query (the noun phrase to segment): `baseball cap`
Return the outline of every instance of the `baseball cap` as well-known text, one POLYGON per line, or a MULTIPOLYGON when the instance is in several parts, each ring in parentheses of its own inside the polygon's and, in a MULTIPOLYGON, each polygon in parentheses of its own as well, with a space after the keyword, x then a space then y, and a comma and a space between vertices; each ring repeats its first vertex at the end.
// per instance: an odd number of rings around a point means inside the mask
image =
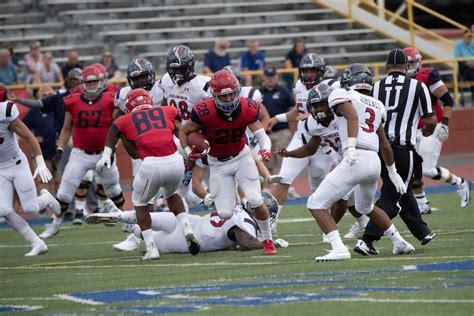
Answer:
POLYGON ((407 58, 405 52, 401 49, 395 49, 391 51, 390 51, 387 57, 386 65, 402 65, 407 63, 407 58))
POLYGON ((277 73, 276 69, 273 66, 272 68, 268 68, 264 70, 264 75, 267 76, 275 76, 277 73))

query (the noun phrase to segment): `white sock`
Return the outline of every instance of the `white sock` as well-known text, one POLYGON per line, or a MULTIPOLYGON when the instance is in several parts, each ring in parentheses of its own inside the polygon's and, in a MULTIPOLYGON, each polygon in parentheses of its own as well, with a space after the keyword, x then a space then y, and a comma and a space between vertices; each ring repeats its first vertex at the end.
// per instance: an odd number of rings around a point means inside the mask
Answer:
POLYGON ((12 212, 5 216, 6 221, 8 225, 14 229, 19 234, 31 245, 37 244, 43 242, 36 234, 31 228, 26 221, 15 212, 12 212))
POLYGON ((59 226, 62 222, 62 218, 61 217, 53 216, 53 224, 59 224, 59 226))
POLYGON ((98 208, 101 209, 104 205, 106 201, 107 200, 103 200, 99 198, 97 200, 98 208))
POLYGON ((129 224, 137 224, 136 213, 135 211, 124 211, 119 213, 118 212, 118 217, 121 222, 129 224))
POLYGON ((150 229, 146 229, 148 230, 143 230, 141 233, 145 243, 147 251, 153 248, 156 248, 153 238, 153 231, 150 229))
POLYGON ((184 235, 187 235, 193 233, 191 226, 188 219, 188 213, 184 212, 177 214, 176 217, 182 228, 184 235))
POLYGON ((391 224, 391 225, 385 232, 385 233, 391 240, 394 244, 398 242, 403 241, 403 239, 394 225, 395 224, 391 224))
POLYGON ((85 209, 86 204, 86 200, 84 199, 77 199, 76 197, 75 202, 75 206, 76 210, 79 210, 84 211, 85 209))
POLYGON ((37 198, 38 202, 39 210, 40 211, 46 208, 51 202, 49 198, 46 194, 40 194, 37 198))
POLYGON ((462 178, 455 176, 457 175, 452 174, 452 180, 449 182, 453 185, 455 185, 459 187, 460 186, 462 182, 462 178))
POLYGON ((365 215, 363 215, 358 218, 356 218, 357 224, 360 229, 364 229, 369 221, 369 217, 365 215))
POLYGON ((255 218, 255 221, 260 229, 262 236, 264 240, 272 240, 272 235, 270 225, 270 220, 269 218, 265 220, 260 220, 255 218))
POLYGON ((342 240, 340 237, 339 232, 336 228, 336 230, 332 231, 327 234, 326 235, 333 249, 334 250, 347 249, 347 248, 342 241, 342 240))

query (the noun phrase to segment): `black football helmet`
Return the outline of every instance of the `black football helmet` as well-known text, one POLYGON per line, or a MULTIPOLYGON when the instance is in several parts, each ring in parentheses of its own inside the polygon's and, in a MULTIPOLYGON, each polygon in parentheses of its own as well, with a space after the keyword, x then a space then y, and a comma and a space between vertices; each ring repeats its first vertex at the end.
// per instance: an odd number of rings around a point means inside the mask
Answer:
POLYGON ((232 73, 238 80, 240 82, 241 82, 241 78, 240 71, 235 67, 231 65, 227 65, 229 66, 225 66, 223 69, 228 71, 232 73))
MULTIPOLYGON (((269 211, 270 215, 270 221, 271 223, 275 222, 278 218, 278 203, 275 197, 270 193, 266 191, 262 191, 261 193, 264 204, 266 205, 269 211)), ((254 213, 248 202, 247 203, 244 207, 245 211, 253 218, 255 218, 254 213)))
POLYGON ((341 87, 350 89, 359 90, 366 90, 371 91, 374 82, 373 75, 369 69, 364 65, 359 63, 355 63, 347 67, 343 72, 341 80, 341 87))
POLYGON ((127 70, 127 80, 129 84, 132 89, 141 88, 146 89, 144 90, 150 91, 155 83, 155 73, 154 68, 151 62, 146 59, 142 58, 137 58, 128 65, 127 70))
POLYGON ((314 53, 307 53, 301 60, 298 68, 299 72, 299 77, 301 81, 306 87, 308 89, 310 89, 323 80, 326 69, 326 65, 324 59, 320 56, 314 53), (305 70, 310 69, 315 69, 317 73, 309 73, 305 70))
POLYGON ((167 57, 166 64, 166 69, 174 83, 180 86, 186 82, 191 80, 195 76, 194 71, 195 62, 195 58, 193 53, 189 47, 182 45, 178 45, 173 48, 170 52, 167 57))
POLYGON ((307 108, 310 113, 315 120, 321 121, 329 117, 332 117, 333 113, 328 104, 328 100, 329 96, 332 91, 331 87, 327 84, 323 82, 316 86, 311 89, 308 94, 307 104, 307 108))
POLYGON ((326 70, 324 75, 324 79, 333 79, 337 78, 337 70, 333 67, 329 65, 326 65, 326 70))

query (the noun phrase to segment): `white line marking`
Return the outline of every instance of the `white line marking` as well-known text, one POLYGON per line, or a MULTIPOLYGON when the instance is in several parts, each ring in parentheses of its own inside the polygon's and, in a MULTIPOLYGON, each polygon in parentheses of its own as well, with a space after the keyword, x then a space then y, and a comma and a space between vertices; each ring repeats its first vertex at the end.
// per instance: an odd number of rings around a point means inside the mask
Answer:
MULTIPOLYGON (((103 241, 99 242, 95 242, 81 243, 81 245, 93 245, 112 244, 117 243, 117 241, 103 241)), ((0 248, 9 248, 26 247, 31 248, 31 245, 25 244, 19 244, 5 245, 1 245, 0 243, 0 248)), ((53 244, 47 243, 47 246, 50 247, 55 247, 62 246, 60 247, 67 246, 75 246, 79 245, 77 243, 63 244, 53 244)))
POLYGON ((459 300, 441 299, 388 299, 366 298, 335 298, 333 299, 328 299, 325 301, 329 301, 352 302, 375 302, 398 303, 440 303, 445 304, 443 303, 460 304, 462 303, 467 304, 474 304, 474 300, 467 300, 463 299, 459 300))
POLYGON ((9 305, 7 306, 13 308, 17 308, 22 309, 17 312, 24 312, 37 310, 43 308, 43 306, 37 306, 19 305, 9 305))
POLYGON ((0 298, 0 301, 30 301, 28 300, 35 301, 39 301, 54 300, 58 300, 61 298, 49 297, 23 297, 25 298, 18 297, 15 297, 11 298, 0 298))
POLYGON ((94 301, 95 300, 84 299, 78 298, 70 295, 64 294, 58 294, 54 296, 64 300, 70 301, 81 304, 92 305, 102 305, 105 303, 94 301))

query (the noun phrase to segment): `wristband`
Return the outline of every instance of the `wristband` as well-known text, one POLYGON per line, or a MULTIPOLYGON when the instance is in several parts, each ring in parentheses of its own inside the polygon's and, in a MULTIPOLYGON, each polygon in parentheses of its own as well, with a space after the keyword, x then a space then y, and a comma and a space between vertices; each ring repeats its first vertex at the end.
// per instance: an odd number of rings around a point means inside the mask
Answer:
POLYGON ((441 123, 444 125, 448 126, 449 122, 449 118, 447 117, 443 117, 441 123))
POLYGON ((192 151, 192 149, 188 146, 187 145, 184 149, 184 150, 188 156, 189 156, 189 155, 192 151))
POLYGON ((35 156, 35 161, 37 166, 45 166, 45 162, 43 156, 41 155, 37 155, 39 156, 35 156))
POLYGON ((281 113, 283 114, 279 114, 274 117, 276 118, 278 122, 282 122, 283 123, 288 122, 288 119, 286 113, 281 113))
POLYGON ((393 165, 387 166, 386 167, 388 171, 388 172, 392 174, 397 172, 397 170, 395 164, 391 164, 393 165))
POLYGON ((357 142, 357 138, 355 137, 348 137, 348 147, 356 147, 357 142))

